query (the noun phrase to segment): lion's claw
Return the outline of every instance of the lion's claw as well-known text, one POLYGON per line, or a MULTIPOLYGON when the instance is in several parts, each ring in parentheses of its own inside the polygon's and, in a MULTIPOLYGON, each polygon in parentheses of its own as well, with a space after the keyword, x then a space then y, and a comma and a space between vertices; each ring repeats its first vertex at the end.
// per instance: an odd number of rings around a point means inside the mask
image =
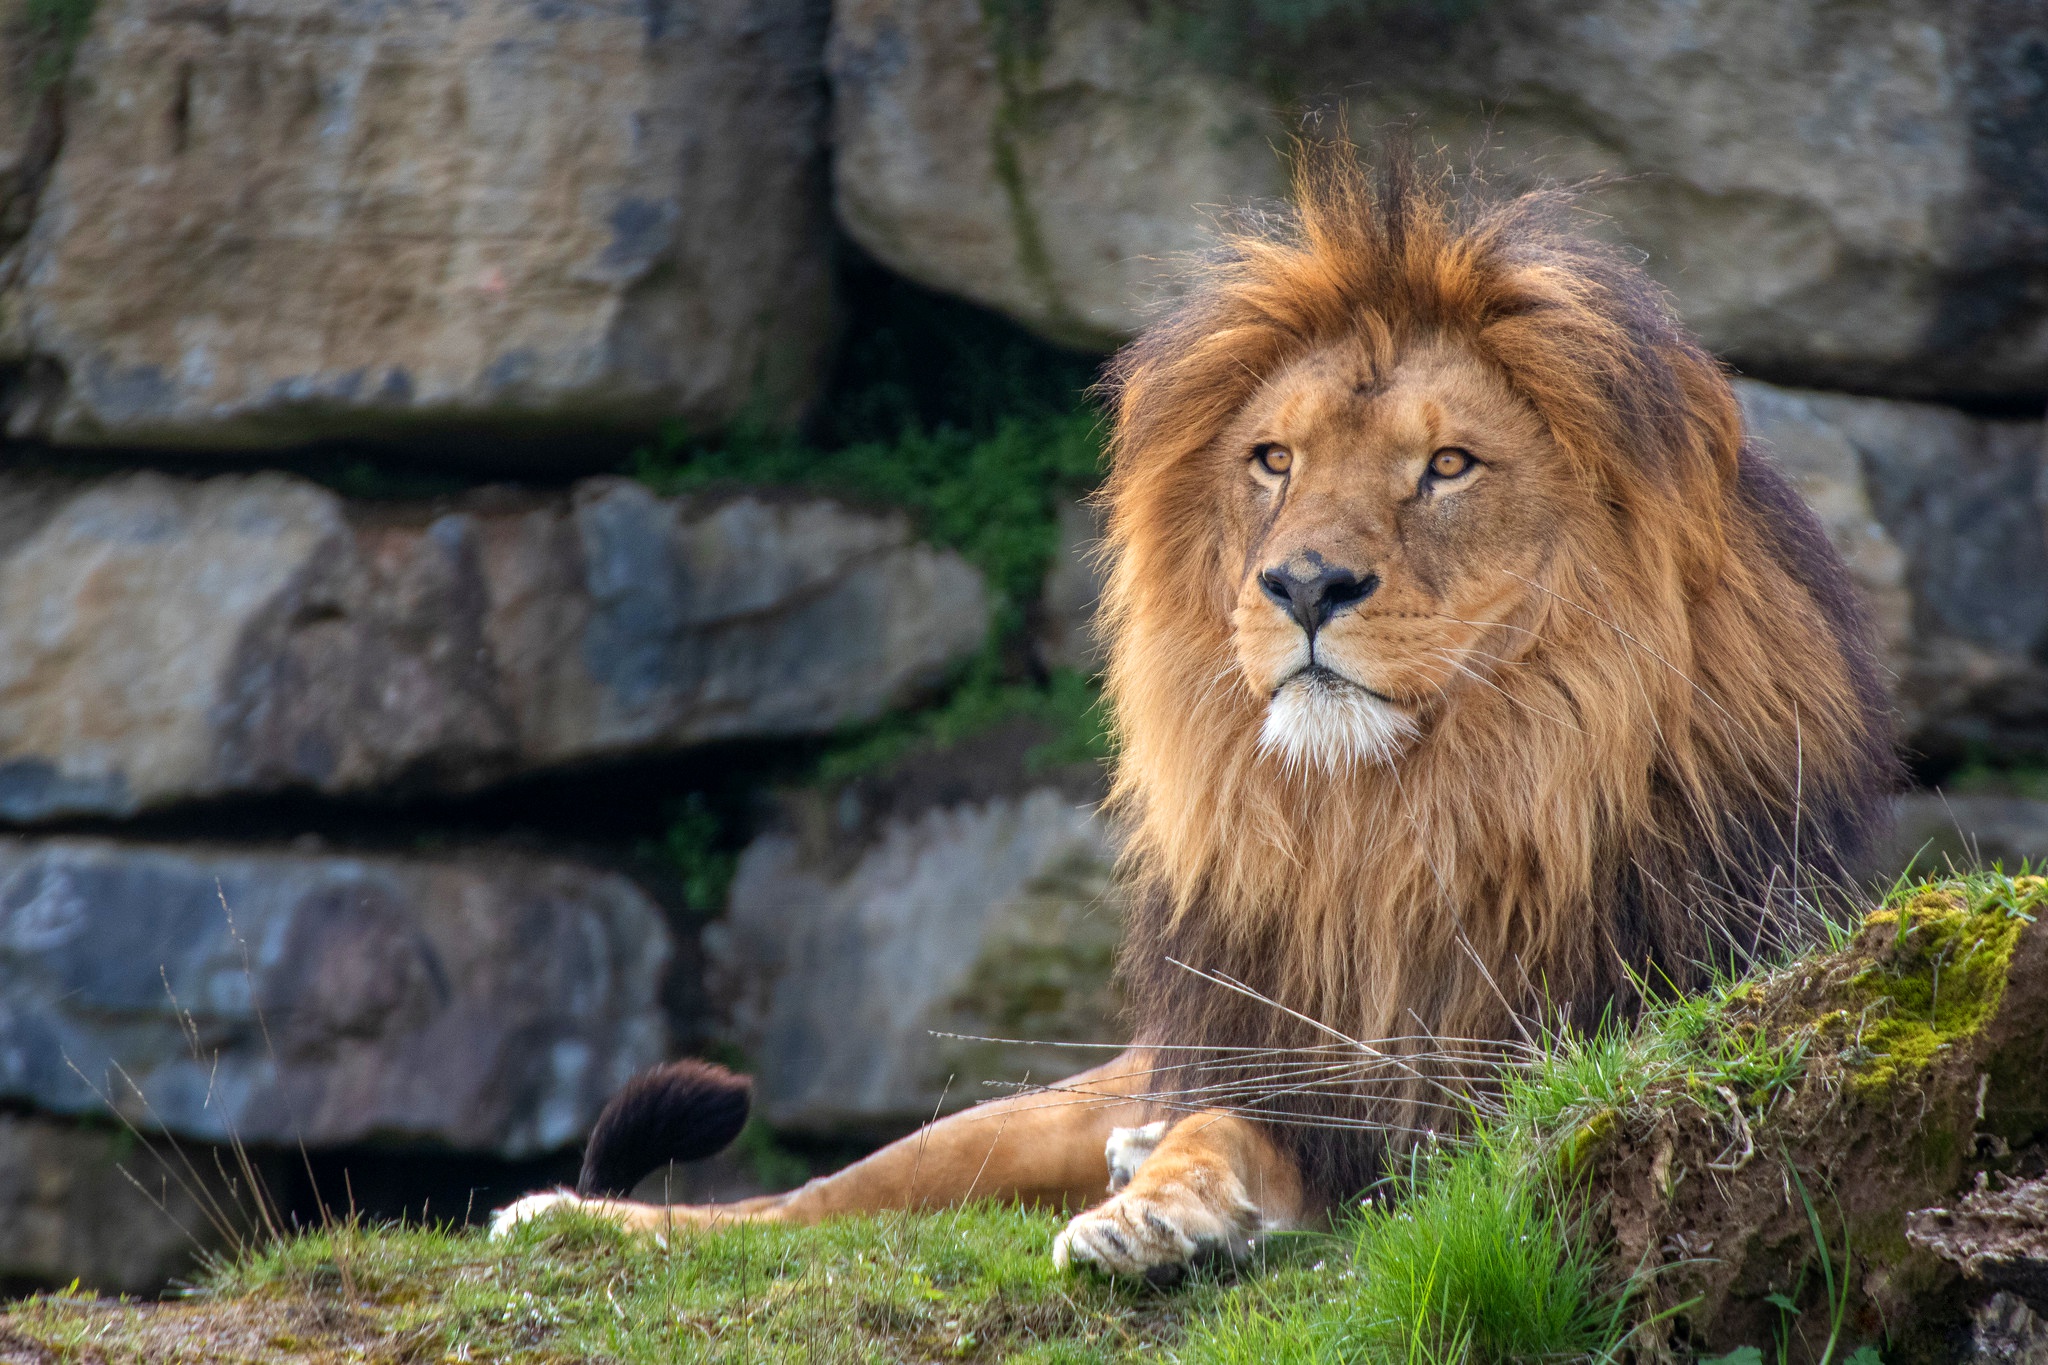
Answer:
POLYGON ((1188 1267, 1214 1259, 1241 1260, 1250 1252, 1251 1234, 1259 1224, 1258 1210, 1238 1190, 1230 1190, 1220 1199, 1209 1197, 1186 1184, 1169 1182, 1127 1189, 1104 1203, 1075 1217, 1056 1238, 1053 1250, 1055 1264, 1062 1269, 1087 1264, 1114 1275, 1144 1278, 1156 1284, 1177 1283, 1188 1267))

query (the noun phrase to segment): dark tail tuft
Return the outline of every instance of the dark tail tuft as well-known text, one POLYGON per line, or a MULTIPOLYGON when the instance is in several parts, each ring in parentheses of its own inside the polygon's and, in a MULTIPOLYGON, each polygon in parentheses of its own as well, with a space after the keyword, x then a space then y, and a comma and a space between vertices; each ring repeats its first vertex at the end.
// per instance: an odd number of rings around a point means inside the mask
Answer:
POLYGON ((672 1161, 690 1161, 717 1154, 736 1138, 744 1125, 751 1106, 752 1080, 713 1064, 686 1058, 640 1074, 619 1091, 602 1110, 587 1144, 576 1193, 585 1197, 625 1197, 645 1175, 672 1161))

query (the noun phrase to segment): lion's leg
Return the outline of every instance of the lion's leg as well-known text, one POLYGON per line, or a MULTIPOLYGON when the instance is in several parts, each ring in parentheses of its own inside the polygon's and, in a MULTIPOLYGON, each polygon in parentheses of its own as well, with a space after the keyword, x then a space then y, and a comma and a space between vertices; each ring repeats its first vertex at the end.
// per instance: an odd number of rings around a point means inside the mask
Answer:
POLYGON ((1121 1275, 1176 1275, 1187 1265, 1212 1256, 1243 1257, 1255 1232, 1302 1227, 1322 1209, 1308 1194, 1296 1162, 1273 1142, 1261 1124, 1213 1110, 1191 1115, 1170 1127, 1117 1195, 1074 1218, 1054 1243, 1055 1261, 1063 1267, 1081 1261, 1121 1275))
POLYGON ((1147 1089, 1149 1059, 1129 1051, 1109 1063, 1060 1083, 1051 1090, 992 1101, 944 1118, 846 1168, 787 1193, 721 1205, 665 1206, 618 1200, 586 1200, 564 1191, 529 1196, 493 1214, 494 1233, 553 1208, 571 1205, 602 1214, 630 1228, 647 1230, 735 1221, 810 1223, 835 1215, 898 1209, 932 1209, 983 1198, 1059 1208, 1080 1208, 1103 1197, 1109 1175, 1105 1149, 1113 1128, 1142 1122, 1141 1103, 1131 1097, 1147 1089))

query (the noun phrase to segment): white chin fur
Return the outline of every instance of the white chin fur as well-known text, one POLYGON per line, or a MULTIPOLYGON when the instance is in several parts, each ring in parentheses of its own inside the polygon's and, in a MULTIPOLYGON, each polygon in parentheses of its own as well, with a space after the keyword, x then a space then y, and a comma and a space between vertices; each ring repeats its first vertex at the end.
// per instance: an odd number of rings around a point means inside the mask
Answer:
POLYGON ((1311 674, 1290 679, 1270 701, 1262 729, 1260 748, 1279 757, 1288 770, 1313 766, 1335 774, 1355 764, 1385 764, 1398 757, 1418 733, 1411 717, 1359 688, 1330 677, 1311 674))

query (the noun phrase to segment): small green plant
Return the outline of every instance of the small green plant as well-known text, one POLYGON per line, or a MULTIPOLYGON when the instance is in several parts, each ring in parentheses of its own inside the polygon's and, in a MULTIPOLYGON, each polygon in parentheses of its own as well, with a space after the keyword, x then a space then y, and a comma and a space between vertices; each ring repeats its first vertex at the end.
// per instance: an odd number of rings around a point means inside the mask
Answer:
POLYGON ((929 432, 913 425, 891 442, 870 441, 825 451, 761 424, 741 423, 720 442, 697 442, 684 428, 672 427, 655 446, 635 454, 633 475, 662 493, 680 493, 751 484, 794 486, 907 509, 918 519, 920 531, 935 542, 958 550, 983 572, 995 597, 1000 635, 1021 625, 1023 605, 1034 598, 1057 545, 1057 507, 1093 486, 1101 472, 1102 444, 1099 420, 1091 411, 1079 410, 1060 415, 1002 419, 986 437, 952 427, 929 432))
POLYGON ((1026 754, 1026 768, 1034 770, 1065 764, 1105 760, 1110 754, 1110 738, 1098 688, 1094 681, 1073 670, 1054 670, 1043 686, 1002 681, 985 660, 940 704, 923 711, 896 715, 845 735, 822 755, 813 779, 827 787, 889 767, 915 752, 945 749, 1012 720, 1033 719, 1052 731, 1054 737, 1026 754))
POLYGON ((77 49, 89 30, 97 0, 23 0, 20 23, 30 48, 34 54, 30 78, 35 89, 44 90, 61 84, 70 71, 77 49))
POLYGON ((712 916, 723 912, 738 856, 723 846, 724 831, 719 819, 701 793, 692 792, 675 805, 671 822, 660 847, 663 853, 679 873, 686 907, 697 915, 712 916))

